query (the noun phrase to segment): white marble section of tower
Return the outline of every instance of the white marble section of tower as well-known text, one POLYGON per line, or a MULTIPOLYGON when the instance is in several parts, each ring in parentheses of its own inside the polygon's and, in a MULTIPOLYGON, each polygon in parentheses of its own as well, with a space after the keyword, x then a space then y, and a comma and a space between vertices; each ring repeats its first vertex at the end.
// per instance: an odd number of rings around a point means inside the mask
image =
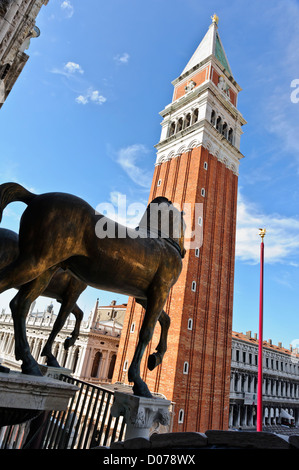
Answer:
POLYGON ((247 123, 237 108, 237 100, 238 94, 241 89, 234 78, 218 32, 218 18, 214 15, 212 24, 179 77, 172 82, 174 86, 173 101, 159 114, 163 117, 160 141, 156 146, 157 152, 156 165, 179 155, 191 148, 202 145, 220 160, 227 164, 236 174, 238 173, 239 161, 243 156, 240 151, 240 138, 243 132, 241 127, 247 123))

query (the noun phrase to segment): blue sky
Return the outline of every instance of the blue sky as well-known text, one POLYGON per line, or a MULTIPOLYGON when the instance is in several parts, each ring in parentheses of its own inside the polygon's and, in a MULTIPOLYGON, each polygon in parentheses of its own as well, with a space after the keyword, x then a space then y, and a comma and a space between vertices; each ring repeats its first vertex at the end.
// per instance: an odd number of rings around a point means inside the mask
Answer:
MULTIPOLYGON (((99 0, 50 0, 48 5, 43 7, 36 22, 41 31, 40 37, 32 39, 28 53, 30 58, 0 113, 1 131, 0 182, 17 181, 37 193, 61 191, 78 195, 95 207, 102 202, 115 202, 118 193, 125 194, 128 204, 136 201, 146 204, 155 162, 155 144, 159 141, 161 128, 159 112, 171 101, 173 89, 171 82, 180 75, 210 25, 213 12, 219 16, 219 33, 235 79, 243 89, 239 96, 238 107, 247 121, 241 141, 241 151, 245 156, 240 165, 233 330, 258 332, 259 280, 259 226, 266 227, 265 262, 264 337, 287 346, 299 337, 298 296, 299 274, 299 194, 298 189, 299 167, 298 120, 299 104, 291 96, 299 97, 291 86, 293 80, 299 79, 299 2, 292 0, 278 0, 248 1, 153 0, 140 2, 136 0, 113 0, 106 2, 99 0)), ((87 316, 99 297, 101 304, 108 304, 113 299, 123 301, 123 297, 88 288, 78 301, 87 316)), ((2 226, 18 231, 19 218, 25 207, 22 203, 13 203, 5 210, 2 226)), ((0 295, 0 308, 6 308, 12 292, 0 295)), ((49 299, 39 298, 38 305, 41 310, 49 303, 49 299)))

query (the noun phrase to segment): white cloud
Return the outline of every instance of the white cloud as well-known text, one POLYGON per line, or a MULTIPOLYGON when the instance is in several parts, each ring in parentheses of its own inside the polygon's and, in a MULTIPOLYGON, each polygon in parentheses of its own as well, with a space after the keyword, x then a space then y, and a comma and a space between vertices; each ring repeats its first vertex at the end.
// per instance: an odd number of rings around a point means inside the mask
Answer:
POLYGON ((104 96, 100 94, 98 90, 94 90, 90 89, 83 95, 79 95, 76 99, 77 104, 81 104, 85 105, 91 102, 96 104, 101 105, 107 101, 107 100, 104 96))
POLYGON ((83 95, 79 95, 76 99, 76 102, 80 104, 83 104, 84 105, 88 103, 88 99, 84 96, 83 95))
POLYGON ((63 68, 57 69, 59 68, 55 68, 51 70, 52 73, 62 75, 69 78, 72 77, 74 77, 77 73, 81 75, 85 72, 84 71, 80 65, 74 62, 70 61, 63 66, 63 68))
POLYGON ((144 145, 140 144, 136 144, 120 149, 117 154, 117 161, 130 178, 138 185, 146 188, 150 188, 152 178, 152 174, 139 167, 137 164, 137 160, 144 155, 149 153, 149 151, 144 145))
POLYGON ((120 54, 118 54, 118 55, 114 57, 114 59, 117 63, 124 64, 128 63, 130 57, 128 53, 124 52, 126 53, 120 54))
POLYGON ((74 13, 74 9, 70 1, 71 0, 64 0, 61 4, 61 8, 65 13, 67 18, 71 18, 72 17, 74 13))
POLYGON ((64 67, 64 70, 68 73, 72 74, 77 72, 81 74, 85 73, 84 72, 81 66, 78 64, 74 62, 69 61, 64 67))
POLYGON ((127 227, 134 228, 138 226, 143 215, 147 207, 147 201, 137 201, 132 202, 128 199, 127 195, 122 193, 118 191, 111 191, 110 194, 110 201, 106 203, 102 203, 97 206, 96 212, 104 215, 108 218, 122 225, 127 227))
MULTIPOLYGON (((62 68, 58 69, 52 69, 51 72, 57 74, 62 75, 73 81, 77 81, 82 86, 83 81, 80 76, 84 74, 84 70, 82 69, 81 65, 73 61, 69 61, 62 68)), ((78 95, 74 100, 79 104, 85 105, 90 102, 101 105, 101 104, 105 103, 107 99, 97 90, 94 90, 91 86, 86 93, 78 95)))
POLYGON ((106 98, 104 96, 100 95, 98 90, 95 90, 90 93, 90 100, 98 104, 104 104, 102 103, 106 102, 106 98))
POLYGON ((236 257, 245 262, 256 264, 260 259, 260 245, 259 228, 266 228, 267 232, 264 240, 265 246, 265 262, 274 263, 285 263, 291 265, 296 266, 296 261, 295 256, 298 260, 299 246, 299 220, 294 217, 286 217, 275 214, 264 214, 253 204, 245 200, 239 192, 238 200, 237 215, 236 257))

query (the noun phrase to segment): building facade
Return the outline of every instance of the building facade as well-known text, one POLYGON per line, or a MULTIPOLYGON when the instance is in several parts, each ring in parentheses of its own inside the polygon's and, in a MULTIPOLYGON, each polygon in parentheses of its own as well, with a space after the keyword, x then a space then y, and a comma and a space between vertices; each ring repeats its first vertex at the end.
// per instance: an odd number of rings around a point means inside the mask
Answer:
MULTIPOLYGON (((120 383, 114 384, 112 379, 117 353, 121 354, 120 347, 120 337, 126 312, 126 304, 118 305, 114 302, 107 306, 99 306, 98 300, 95 307, 87 321, 82 322, 78 339, 68 352, 64 348, 64 341, 70 335, 74 328, 75 321, 70 318, 55 339, 52 351, 57 359, 61 366, 71 370, 74 377, 89 383, 98 385, 103 384, 119 387, 120 383)), ((271 340, 263 342, 263 430, 271 430, 276 425, 287 424, 299 427, 299 358, 297 350, 284 348, 281 343, 274 345, 271 340)), ((232 332, 232 348, 229 405, 229 417, 227 429, 256 429, 257 379, 257 372, 258 344, 257 335, 252 336, 250 331, 245 334, 237 332, 232 332)), ((56 317, 50 306, 45 312, 33 312, 28 316, 26 326, 28 340, 32 354, 40 364, 45 364, 45 359, 40 354, 42 349, 50 334, 56 317)), ((0 362, 5 366, 16 370, 20 370, 20 364, 14 360, 14 334, 12 316, 3 312, 0 316, 0 362)), ((179 416, 179 409, 175 401, 172 405, 172 429, 179 416)))
MULTIPOLYGON (((152 391, 161 393, 176 404, 177 420, 174 424, 174 431, 205 431, 209 429, 224 429, 228 428, 234 269, 237 191, 239 162, 243 157, 240 151, 240 139, 243 126, 246 122, 237 108, 237 97, 241 89, 233 77, 218 31, 218 18, 214 15, 213 20, 206 34, 180 76, 172 82, 174 89, 172 102, 160 113, 163 119, 160 141, 156 146, 157 156, 149 201, 158 196, 165 196, 183 209, 190 208, 189 225, 196 234, 199 228, 201 235, 197 240, 189 242, 180 277, 171 291, 165 307, 171 321, 168 337, 168 349, 161 365, 153 371, 147 370, 147 358, 158 343, 159 327, 148 347, 141 365, 142 377, 152 391)), ((137 342, 143 316, 143 309, 136 305, 134 299, 129 299, 122 337, 113 381, 127 381, 126 364, 131 362, 137 342)))
MULTIPOLYGON (((263 342, 263 426, 271 426, 284 424, 299 426, 299 360, 298 351, 290 346, 289 350, 283 347, 281 343, 274 345, 271 339, 263 342)), ((246 334, 233 332, 232 337, 232 356, 231 367, 230 400, 229 428, 256 428, 257 382, 258 360, 258 342, 257 335, 252 336, 250 330, 246 334)))
MULTIPOLYGON (((52 351, 60 366, 71 370, 74 377, 95 384, 111 382, 116 360, 126 305, 118 305, 113 301, 110 306, 99 306, 98 300, 94 310, 86 321, 81 322, 80 333, 74 345, 67 350, 64 347, 65 340, 70 337, 76 322, 70 316, 63 328, 57 335, 53 344, 52 351)), ((33 357, 41 364, 45 364, 45 358, 40 355, 52 330, 57 317, 54 313, 50 305, 45 312, 30 312, 27 318, 26 325, 27 338, 33 357)), ((11 313, 2 312, 0 316, 0 356, 4 366, 16 370, 20 370, 20 361, 15 361, 14 346, 14 331, 11 313)))
POLYGON ((30 39, 40 36, 40 32, 35 23, 36 18, 42 6, 47 4, 49 0, 1 0, 0 3, 0 108, 1 108, 17 79, 21 73, 29 57, 25 52, 29 47, 30 39))

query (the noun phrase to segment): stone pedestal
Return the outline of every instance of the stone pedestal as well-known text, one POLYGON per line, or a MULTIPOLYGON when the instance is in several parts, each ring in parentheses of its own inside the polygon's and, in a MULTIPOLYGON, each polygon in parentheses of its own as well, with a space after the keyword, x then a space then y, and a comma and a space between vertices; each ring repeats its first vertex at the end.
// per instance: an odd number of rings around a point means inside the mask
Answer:
POLYGON ((49 377, 35 376, 10 371, 9 373, 0 373, 0 427, 12 424, 18 424, 32 418, 44 411, 60 410, 61 411, 66 410, 70 399, 77 391, 78 387, 49 377))
POLYGON ((3 364, 3 359, 4 358, 0 357, 0 372, 7 373, 9 373, 10 369, 4 366, 3 366, 2 362, 3 364))
POLYGON ((59 380, 61 374, 69 376, 71 375, 72 371, 69 369, 61 367, 56 367, 44 365, 39 364, 39 367, 42 374, 44 376, 59 380))
POLYGON ((170 422, 170 414, 169 409, 171 402, 161 398, 146 398, 115 391, 114 402, 111 409, 111 415, 115 417, 124 416, 125 422, 127 426, 126 431, 125 440, 136 438, 144 438, 149 439, 149 434, 150 430, 155 423, 167 426, 170 422))

